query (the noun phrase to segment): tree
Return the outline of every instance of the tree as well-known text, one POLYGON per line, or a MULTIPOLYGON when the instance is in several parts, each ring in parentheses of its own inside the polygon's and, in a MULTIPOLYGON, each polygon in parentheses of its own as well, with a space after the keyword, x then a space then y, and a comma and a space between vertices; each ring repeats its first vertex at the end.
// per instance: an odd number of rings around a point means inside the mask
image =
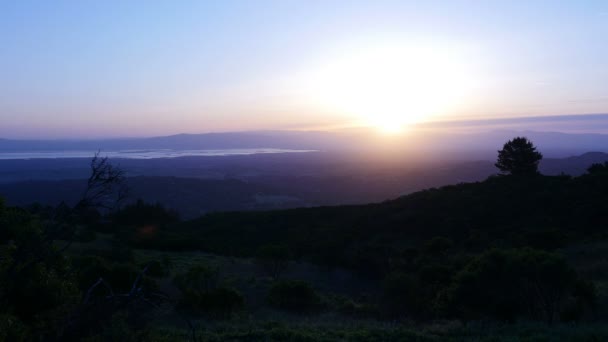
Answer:
MULTIPOLYGON (((74 210, 64 203, 55 208, 44 208, 38 213, 31 213, 21 208, 6 208, 0 198, 0 330, 4 330, 0 335, 0 340, 18 340, 23 337, 29 340, 64 340, 61 335, 76 333, 76 320, 89 312, 100 313, 97 309, 86 311, 81 311, 78 304, 81 294, 78 284, 78 270, 74 267, 65 253, 79 233, 85 230, 90 222, 99 218, 97 208, 111 208, 105 204, 120 202, 126 195, 123 170, 110 164, 107 158, 100 158, 97 153, 91 161, 91 174, 81 200, 74 210), (79 314, 73 313, 76 308, 79 314), (5 326, 7 319, 9 324, 5 326)), ((139 285, 132 293, 142 297, 139 285)), ((96 316, 91 322, 98 322, 100 317, 96 316)), ((124 303, 124 296, 118 296, 124 303)))
POLYGON ((101 157, 98 151, 92 159, 90 165, 91 173, 87 181, 87 185, 79 202, 76 207, 81 209, 90 208, 98 208, 108 210, 113 210, 119 208, 121 203, 128 196, 128 188, 125 181, 125 171, 121 168, 110 163, 108 157, 101 157))
POLYGON ((603 162, 605 163, 595 163, 590 166, 587 170, 588 174, 599 175, 608 175, 608 162, 603 162))
POLYGON ((19 208, 5 208, 0 198, 0 340, 55 340, 57 332, 61 330, 61 321, 78 302, 80 295, 69 260, 59 253, 57 249, 47 237, 47 233, 38 218, 19 208))
POLYGON ((504 144, 503 148, 498 151, 498 158, 495 166, 503 173, 514 175, 533 175, 538 174, 538 164, 543 157, 541 153, 536 150, 536 148, 531 141, 524 137, 517 137, 504 144))

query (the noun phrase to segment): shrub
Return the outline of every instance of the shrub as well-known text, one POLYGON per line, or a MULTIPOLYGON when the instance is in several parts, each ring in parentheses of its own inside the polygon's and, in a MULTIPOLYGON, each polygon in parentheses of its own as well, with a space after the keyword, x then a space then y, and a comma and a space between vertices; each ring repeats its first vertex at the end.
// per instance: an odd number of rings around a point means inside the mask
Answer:
POLYGON ((266 245, 259 249, 256 254, 256 262, 264 272, 274 279, 278 279, 281 274, 285 272, 288 266, 290 254, 289 250, 286 246, 278 245, 266 245))
POLYGON ((438 256, 446 252, 453 247, 453 243, 450 239, 443 237, 435 237, 425 243, 422 249, 427 253, 431 255, 438 256))
POLYGON ((167 268, 166 270, 163 264, 157 260, 154 260, 150 262, 141 266, 142 268, 147 266, 148 268, 146 275, 151 276, 149 277, 161 278, 169 274, 167 268))
POLYGON ((77 276, 80 289, 85 291, 101 277, 106 277, 111 271, 111 267, 103 258, 96 256, 82 256, 73 258, 73 263, 76 270, 78 270, 77 276))
POLYGON ((116 262, 131 262, 134 260, 133 251, 129 245, 123 241, 119 239, 113 239, 112 242, 111 253, 108 258, 116 262))
POLYGON ((268 297, 268 301, 271 306, 280 309, 300 313, 308 313, 316 311, 321 308, 321 298, 313 288, 307 282, 294 280, 288 281, 280 281, 273 284, 269 290, 268 297))
POLYGON ((17 342, 22 341, 30 341, 32 338, 28 329, 27 326, 16 317, 8 314, 0 314, 0 341, 13 341, 17 342))
POLYGON ((366 303, 361 303, 354 300, 346 296, 340 295, 334 295, 328 298, 334 310, 342 314, 349 316, 364 318, 365 317, 370 317, 377 313, 377 308, 376 307, 366 303))
POLYGON ((567 235, 562 231, 554 229, 546 229, 544 230, 532 231, 525 234, 525 240, 528 246, 532 247, 536 249, 541 249, 550 251, 555 249, 560 248, 566 245, 568 241, 567 235))
POLYGON ((519 317, 540 318, 552 323, 561 313, 567 300, 573 298, 582 297, 577 293, 579 281, 575 272, 560 255, 530 249, 516 250, 499 250, 495 249, 487 252, 473 259, 455 278, 451 291, 452 300, 464 318, 481 318, 488 317, 506 321, 513 321, 519 317))
POLYGON ((179 309, 186 310, 195 313, 204 313, 219 317, 225 317, 234 312, 240 310, 244 307, 244 299, 240 292, 234 289, 225 287, 217 287, 218 275, 218 268, 204 264, 200 264, 189 269, 186 273, 177 275, 174 279, 174 283, 182 293, 178 305, 179 309))
POLYGON ((131 288, 133 283, 139 274, 140 270, 133 265, 124 263, 118 263, 113 265, 111 269, 109 274, 104 278, 112 287, 115 292, 128 292, 131 288))
POLYGON ((143 200, 139 199, 133 204, 127 205, 114 215, 114 222, 121 225, 130 226, 155 225, 163 225, 178 222, 179 220, 179 216, 177 212, 165 208, 160 204, 158 203, 154 205, 146 203, 143 200))
POLYGON ((219 270, 213 266, 202 263, 192 267, 185 273, 176 275, 174 279, 174 284, 183 292, 193 292, 199 294, 207 292, 216 287, 218 279, 219 270))
MULTIPOLYGON (((75 259, 75 266, 79 269, 78 276, 78 283, 81 290, 84 291, 88 290, 99 278, 103 278, 114 292, 128 292, 139 275, 143 268, 143 266, 140 268, 128 263, 117 263, 111 264, 99 257, 92 256, 88 256, 75 259)), ((142 286, 148 290, 153 290, 158 288, 156 282, 148 276, 149 269, 142 281, 142 286)), ((92 294, 95 296, 104 296, 107 289, 100 287, 92 294)))
POLYGON ((196 292, 189 290, 183 291, 177 306, 178 309, 187 311, 193 314, 206 314, 214 317, 221 318, 227 317, 232 313, 241 310, 244 306, 244 298, 240 292, 232 288, 220 287, 202 292, 196 292))
POLYGON ((420 317, 428 317, 432 306, 432 292, 431 288, 423 283, 420 278, 414 275, 397 272, 389 275, 384 281, 383 287, 382 312, 385 316, 392 317, 397 317, 406 315, 417 318, 420 317))
POLYGON ((243 308, 245 303, 244 298, 240 292, 232 288, 223 287, 219 287, 203 294, 199 299, 198 308, 206 312, 222 316, 226 316, 243 308))

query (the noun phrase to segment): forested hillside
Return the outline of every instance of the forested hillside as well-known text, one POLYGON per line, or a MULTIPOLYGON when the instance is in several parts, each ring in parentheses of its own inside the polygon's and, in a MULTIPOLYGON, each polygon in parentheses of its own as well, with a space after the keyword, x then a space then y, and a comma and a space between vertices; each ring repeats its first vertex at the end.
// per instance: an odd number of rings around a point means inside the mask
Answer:
POLYGON ((368 205, 308 208, 277 211, 212 213, 191 221, 181 221, 175 212, 142 201, 105 213, 88 205, 24 208, 0 206, 2 260, 0 265, 1 339, 13 340, 89 338, 96 341, 126 337, 134 339, 231 340, 371 340, 464 340, 471 336, 496 340, 525 337, 553 339, 557 335, 598 341, 608 337, 608 331, 602 327, 608 318, 608 164, 595 164, 582 176, 503 175, 491 177, 482 182, 461 184, 422 191, 390 201, 368 205), (295 323, 306 317, 307 325, 295 323))

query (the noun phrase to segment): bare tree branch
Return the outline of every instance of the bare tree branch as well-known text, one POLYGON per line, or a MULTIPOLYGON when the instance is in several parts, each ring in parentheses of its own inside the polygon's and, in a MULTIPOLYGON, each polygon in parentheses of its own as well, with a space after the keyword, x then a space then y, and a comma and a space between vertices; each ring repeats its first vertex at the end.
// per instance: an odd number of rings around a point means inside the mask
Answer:
POLYGON ((90 163, 91 173, 87 181, 87 185, 79 202, 77 207, 86 208, 90 207, 111 210, 115 209, 128 197, 128 188, 125 181, 125 171, 119 167, 110 163, 108 157, 101 157, 99 151, 95 153, 90 163))

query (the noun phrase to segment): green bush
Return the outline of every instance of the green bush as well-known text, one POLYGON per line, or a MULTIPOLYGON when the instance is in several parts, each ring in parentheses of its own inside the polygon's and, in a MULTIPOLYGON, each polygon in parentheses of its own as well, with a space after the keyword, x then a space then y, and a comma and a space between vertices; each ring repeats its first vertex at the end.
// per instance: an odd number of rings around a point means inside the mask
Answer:
POLYGON ((149 204, 140 199, 139 199, 133 204, 127 205, 115 214, 113 218, 115 223, 120 225, 131 226, 156 225, 163 225, 178 222, 179 220, 179 216, 177 212, 167 209, 160 204, 149 204))
POLYGON ((326 299, 331 303, 332 309, 342 314, 349 316, 361 318, 370 317, 374 316, 377 312, 377 307, 373 306, 368 303, 362 303, 343 295, 333 295, 326 299))
POLYGON ((546 229, 544 230, 532 231, 525 234, 524 236, 526 245, 536 249, 540 249, 545 250, 552 251, 558 248, 560 248, 566 245, 568 241, 568 236, 562 231, 554 229, 546 229))
POLYGON ((433 293, 431 287, 424 283, 417 275, 407 274, 397 272, 389 275, 384 281, 383 287, 382 310, 383 315, 391 318, 403 316, 407 316, 413 318, 423 317, 428 318, 431 314, 433 299, 433 293))
POLYGON ((182 292, 192 292, 200 294, 209 291, 217 286, 219 271, 217 267, 202 263, 200 263, 192 267, 186 272, 175 276, 173 282, 182 292))
POLYGON ((280 275, 286 271, 289 263, 290 253, 288 247, 281 245, 266 245, 259 248, 256 254, 256 262, 267 275, 275 279, 278 279, 280 275))
MULTIPOLYGON (((111 287, 114 292, 128 292, 139 275, 144 266, 140 267, 127 263, 112 263, 102 258, 94 256, 87 256, 85 257, 75 258, 75 267, 79 270, 77 274, 79 287, 83 291, 88 290, 99 278, 103 278, 106 282, 111 287)), ((158 286, 154 280, 150 277, 150 268, 143 280, 142 285, 147 290, 156 290, 158 286)), ((101 287, 92 294, 95 296, 104 296, 107 290, 105 287, 101 287)))
POLYGON ((134 257, 132 248, 125 242, 120 240, 119 238, 112 239, 112 246, 110 255, 107 257, 111 260, 117 262, 123 262, 128 263, 133 261, 134 257))
POLYGON ((446 253, 449 249, 453 247, 454 243, 450 239, 443 237, 438 236, 431 239, 424 243, 423 248, 424 252, 433 255, 440 255, 446 253))
POLYGON ((148 268, 146 274, 147 275, 151 277, 157 278, 161 278, 165 276, 169 273, 168 271, 163 264, 163 263, 157 260, 154 260, 146 264, 140 266, 142 267, 142 268, 147 266, 148 268))
POLYGON ((183 291, 177 306, 178 310, 184 310, 192 314, 202 314, 218 318, 226 318, 231 314, 239 311, 243 309, 245 303, 244 298, 241 293, 234 289, 223 287, 219 287, 202 292, 197 292, 190 290, 183 291))
MULTIPOLYGON (((513 321, 521 317, 536 319, 543 319, 550 323, 560 317, 568 300, 582 298, 582 294, 578 293, 580 281, 575 272, 560 255, 529 249, 517 249, 503 250, 493 249, 473 259, 455 278, 450 295, 459 317, 468 318, 492 318, 505 321, 513 321)), ((571 312, 565 315, 570 318, 571 312)))
POLYGON ((280 281, 273 284, 269 290, 268 296, 267 298, 270 305, 276 308, 297 313, 308 313, 318 311, 322 305, 321 297, 317 293, 307 282, 294 280, 287 281, 280 281))
POLYGON ((231 313, 241 310, 244 306, 244 298, 240 292, 232 288, 220 287, 217 288, 202 294, 200 298, 198 308, 204 311, 222 316, 226 316, 231 313))
POLYGON ((72 259, 72 263, 77 272, 78 279, 80 287, 83 288, 93 283, 103 274, 107 274, 110 268, 107 262, 103 258, 96 256, 86 255, 88 256, 74 256, 72 259))
POLYGON ((174 279, 174 283, 181 293, 180 299, 178 303, 178 309, 187 311, 197 314, 206 314, 217 317, 227 317, 232 313, 241 310, 244 306, 244 297, 237 290, 230 288, 217 286, 219 272, 217 268, 206 264, 200 264, 191 268, 185 273, 177 275, 174 279))
POLYGON ((30 341, 31 339, 30 332, 26 325, 18 318, 14 316, 7 314, 0 314, 0 341, 12 341, 16 342, 23 341, 30 341))

